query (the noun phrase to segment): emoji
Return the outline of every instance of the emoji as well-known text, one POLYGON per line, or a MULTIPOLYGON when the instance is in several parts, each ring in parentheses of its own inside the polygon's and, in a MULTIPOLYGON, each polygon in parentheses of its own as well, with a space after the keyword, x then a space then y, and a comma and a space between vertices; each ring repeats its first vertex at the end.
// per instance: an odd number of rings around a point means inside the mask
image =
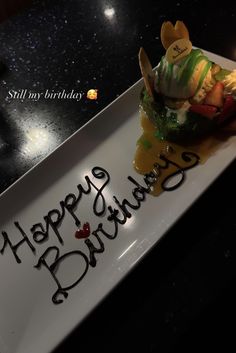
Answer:
POLYGON ((91 89, 89 90, 88 90, 87 94, 87 98, 91 100, 96 100, 98 96, 98 90, 96 89, 91 89))

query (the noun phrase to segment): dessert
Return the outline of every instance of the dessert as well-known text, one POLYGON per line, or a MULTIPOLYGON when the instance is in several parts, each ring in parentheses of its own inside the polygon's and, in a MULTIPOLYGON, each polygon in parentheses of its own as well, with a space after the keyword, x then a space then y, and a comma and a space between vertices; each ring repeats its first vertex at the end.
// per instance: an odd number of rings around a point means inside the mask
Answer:
MULTIPOLYGON (((141 124, 144 131, 138 142, 134 165, 137 171, 144 174, 151 170, 161 155, 169 156, 181 166, 183 162, 181 158, 183 151, 192 151, 199 156, 200 162, 204 162, 211 153, 227 136, 226 131, 235 133, 235 123, 233 119, 236 114, 236 70, 230 71, 213 62, 199 48, 193 48, 189 36, 188 29, 182 21, 177 21, 175 27, 170 21, 162 23, 161 32, 161 41, 166 52, 154 71, 143 48, 139 51, 139 62, 144 81, 144 86, 140 94, 141 124)), ((153 193, 160 193, 159 189, 153 193)))

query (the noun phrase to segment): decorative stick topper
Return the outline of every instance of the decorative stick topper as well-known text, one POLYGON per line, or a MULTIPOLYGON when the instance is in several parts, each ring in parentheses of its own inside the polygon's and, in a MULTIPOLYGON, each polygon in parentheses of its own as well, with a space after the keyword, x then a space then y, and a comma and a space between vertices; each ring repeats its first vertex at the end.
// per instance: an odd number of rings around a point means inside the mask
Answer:
POLYGON ((141 71, 144 81, 145 86, 147 91, 150 96, 154 99, 154 75, 150 61, 146 53, 143 48, 140 48, 139 55, 139 63, 141 71))
POLYGON ((189 38, 189 33, 187 28, 182 21, 176 21, 175 26, 169 21, 162 23, 161 32, 161 41, 163 46, 166 50, 166 56, 167 60, 170 64, 174 64, 186 56, 191 52, 192 48, 192 44, 189 38))

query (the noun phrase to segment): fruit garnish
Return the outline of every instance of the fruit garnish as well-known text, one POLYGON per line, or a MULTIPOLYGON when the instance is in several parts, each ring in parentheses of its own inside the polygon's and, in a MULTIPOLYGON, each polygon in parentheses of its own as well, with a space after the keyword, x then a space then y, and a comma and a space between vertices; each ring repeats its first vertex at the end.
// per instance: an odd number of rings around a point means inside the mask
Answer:
POLYGON ((145 86, 147 91, 150 96, 154 99, 154 75, 150 61, 144 49, 142 48, 140 48, 139 55, 139 64, 144 81, 145 86))
POLYGON ((220 124, 224 122, 227 118, 231 117, 235 112, 236 115, 236 102, 232 96, 231 95, 227 95, 225 98, 223 107, 221 112, 217 117, 217 123, 220 124))
POLYGON ((203 104, 194 104, 190 106, 189 111, 199 114, 210 119, 212 119, 214 118, 217 111, 217 107, 211 105, 203 104))
POLYGON ((205 98, 204 103, 208 105, 212 105, 219 108, 223 107, 224 101, 224 95, 223 97, 224 91, 224 86, 222 82, 216 82, 212 89, 207 93, 205 98))
POLYGON ((164 48, 167 50, 171 44, 175 42, 176 40, 186 38, 184 39, 189 39, 189 33, 187 28, 183 22, 178 20, 177 22, 176 20, 175 26, 169 21, 167 21, 162 24, 160 38, 161 36, 161 41, 164 48))

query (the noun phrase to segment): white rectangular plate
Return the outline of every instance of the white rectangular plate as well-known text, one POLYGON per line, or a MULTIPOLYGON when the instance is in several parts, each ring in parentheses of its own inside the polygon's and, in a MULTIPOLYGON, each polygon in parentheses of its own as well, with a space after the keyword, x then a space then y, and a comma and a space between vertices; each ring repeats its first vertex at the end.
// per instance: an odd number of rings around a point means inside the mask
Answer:
MULTIPOLYGON (((236 139, 232 138, 226 143, 204 164, 187 171, 187 178, 181 187, 172 192, 165 192, 157 198, 148 195, 137 210, 129 209, 132 215, 123 225, 108 219, 110 213, 109 206, 119 209, 114 200, 114 195, 121 204, 126 199, 136 205, 132 192, 136 185, 127 178, 131 175, 138 183, 145 185, 143 178, 134 171, 132 165, 137 140, 141 132, 138 112, 139 96, 143 81, 139 81, 63 144, 4 193, 0 199, 0 249, 5 248, 0 257, 0 353, 48 353, 58 344, 135 265, 165 233, 199 196, 233 160, 235 156, 236 139), (86 175, 93 184, 89 194, 82 193, 75 212, 82 225, 89 221, 91 233, 97 230, 99 223, 110 234, 114 233, 115 225, 119 225, 116 239, 108 239, 101 231, 97 232, 104 246, 104 251, 95 254, 96 266, 89 259, 90 250, 83 239, 76 239, 75 234, 78 227, 67 209, 63 219, 56 228, 63 240, 62 244, 56 231, 49 225, 47 238, 43 243, 36 242, 46 234, 36 237, 35 230, 39 230, 39 226, 32 229, 33 225, 41 223, 45 232, 47 220, 51 218, 55 223, 57 215, 47 217, 49 211, 56 209, 62 214, 60 203, 68 195, 78 200, 79 191, 77 185, 81 184, 87 189, 86 175), (63 288, 73 286, 63 292, 69 295, 66 299, 62 293, 55 299, 62 299, 62 303, 55 305, 51 299, 60 286, 63 288), (110 181, 106 184, 102 174, 92 175, 93 167, 102 167, 110 174, 110 181), (18 244, 15 254, 22 263, 17 262, 9 242, 4 245, 3 236, 14 245, 18 244), (38 269, 34 268, 44 253, 44 261, 38 269), (57 266, 53 266, 56 256, 58 250, 57 266), (77 284, 72 286, 84 273, 85 275, 77 284), (22 235, 23 230, 28 241, 22 235), (105 212, 99 215, 104 207, 105 212)), ((210 53, 206 53, 213 60, 230 69, 236 68, 234 62, 210 53)), ((93 233, 88 238, 97 249, 101 246, 93 233)))

